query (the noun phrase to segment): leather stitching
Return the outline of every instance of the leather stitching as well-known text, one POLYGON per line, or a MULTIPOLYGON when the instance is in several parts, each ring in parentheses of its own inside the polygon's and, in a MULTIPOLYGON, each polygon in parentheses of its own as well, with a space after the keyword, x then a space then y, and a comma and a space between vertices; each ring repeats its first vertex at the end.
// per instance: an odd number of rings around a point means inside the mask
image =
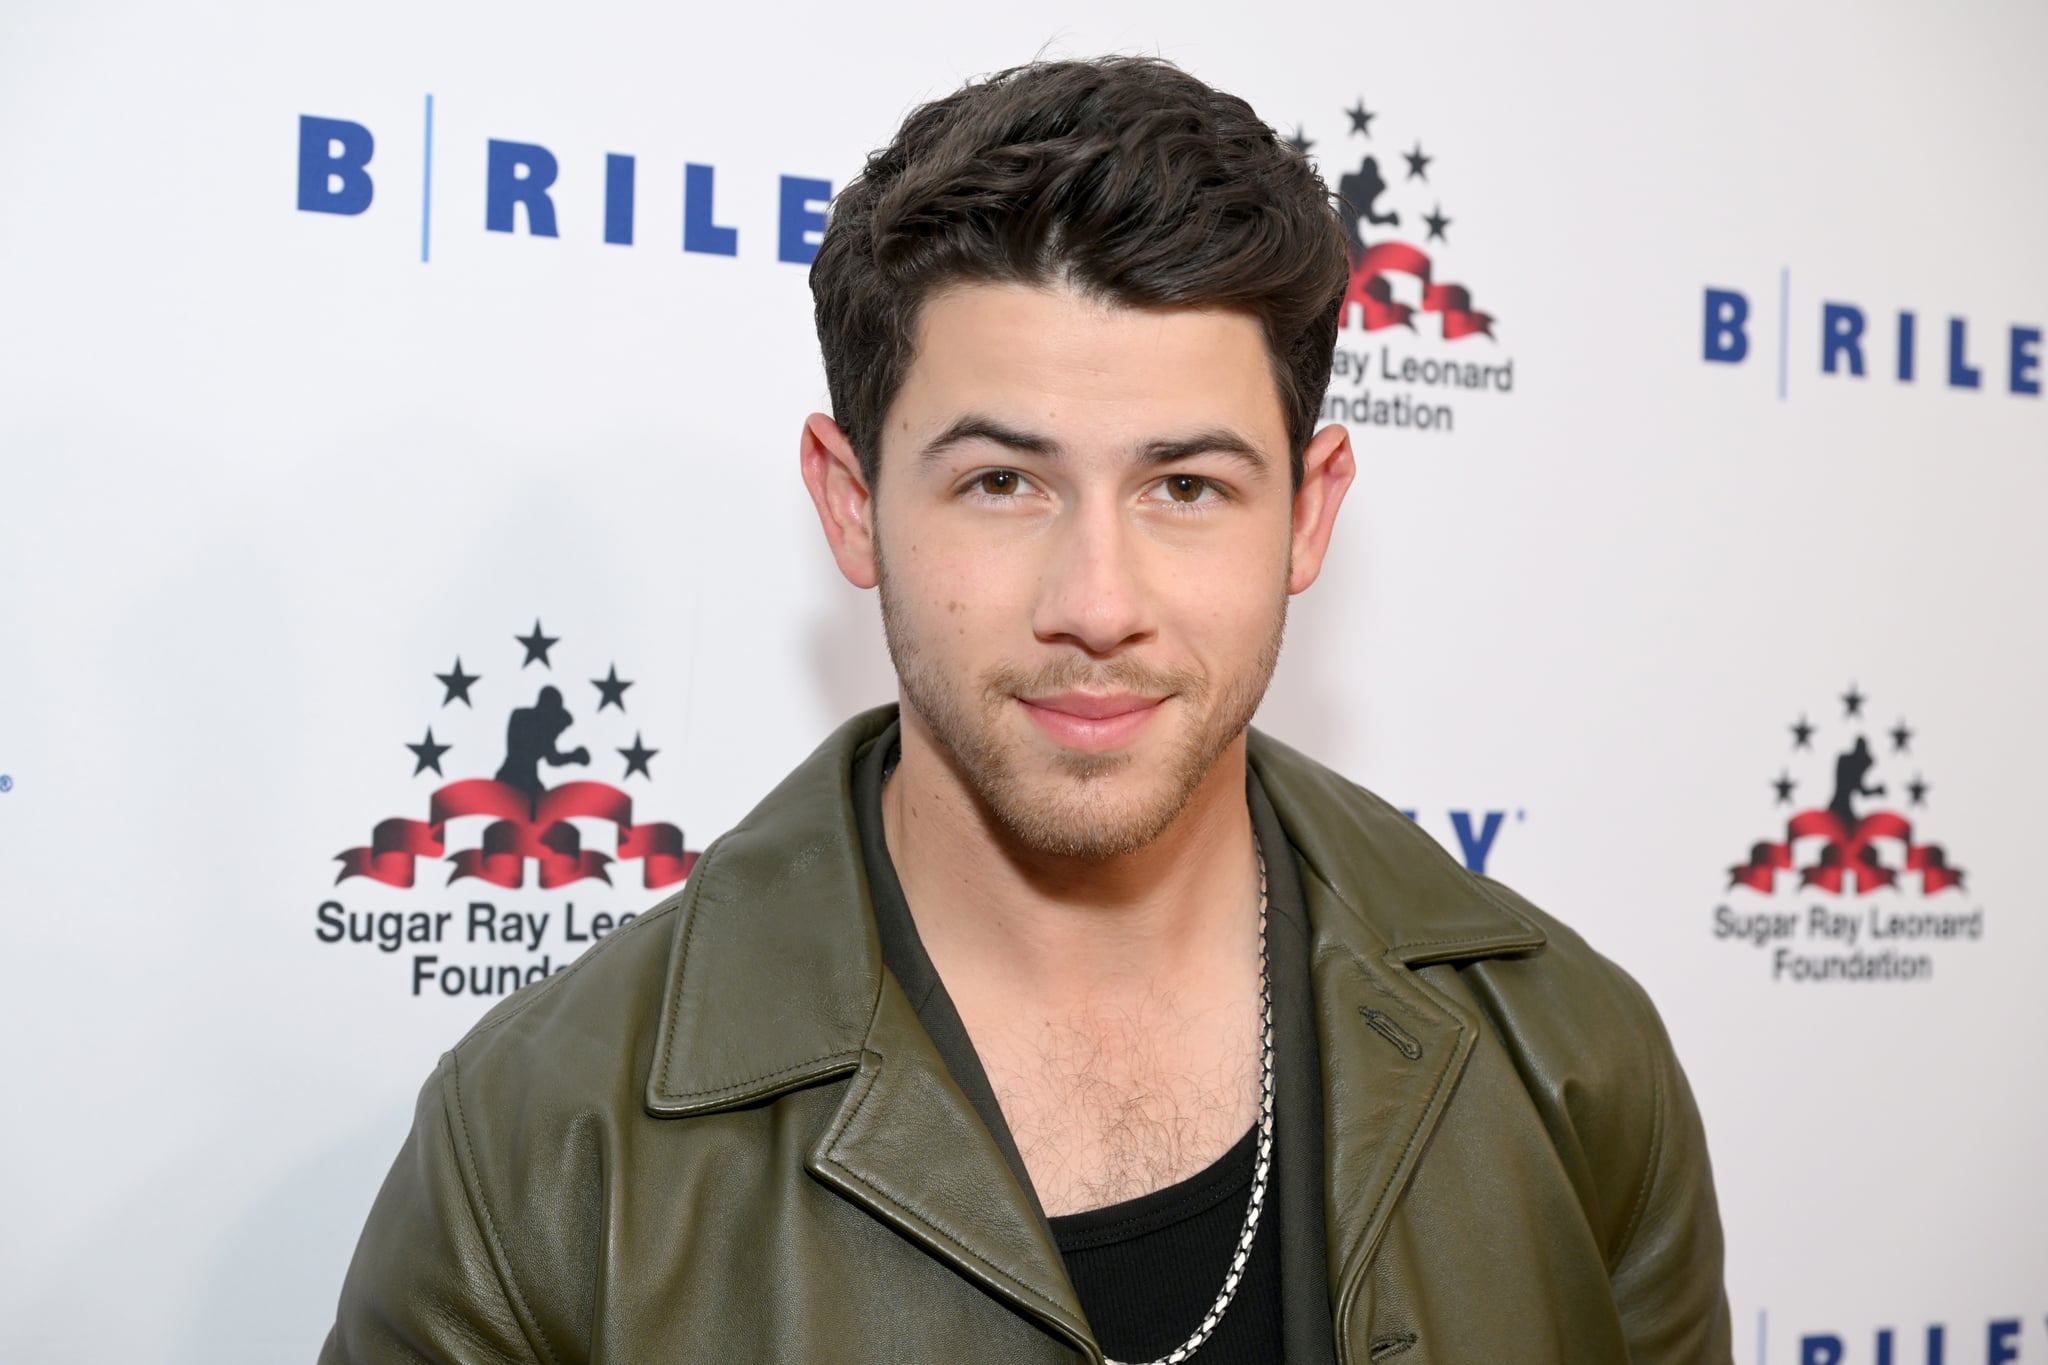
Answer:
MULTIPOLYGON (((1461 873, 1470 887, 1494 908, 1520 926, 1528 933, 1544 936, 1536 924, 1519 913, 1493 887, 1487 879, 1459 866, 1456 871, 1461 873)), ((1470 934, 1461 936, 1403 941, 1402 948, 1420 948, 1482 942, 1496 935, 1470 934)), ((1423 836, 1421 841, 1426 843, 1446 861, 1450 858, 1433 840, 1423 836)))
MULTIPOLYGON (((676 965, 658 1065, 665 1096, 684 1101, 742 1093, 760 1085, 808 1069, 838 1070, 850 1062, 858 1063, 859 1050, 826 1053, 770 1071, 690 1089, 674 1089, 669 1083, 673 1052, 680 1033, 680 1014, 686 990, 694 934, 702 919, 699 889, 704 885, 694 874, 678 907, 686 918, 676 965)), ((704 866, 727 836, 721 836, 701 855, 693 874, 704 866)))
MULTIPOLYGON (((811 1068, 835 1069, 859 1058, 858 1050, 824 1054, 770 1071, 688 1090, 676 1090, 668 1084, 674 1047, 680 1032, 679 1020, 688 978, 692 939, 702 919, 699 903, 703 895, 694 893, 705 884, 693 876, 679 907, 686 917, 674 978, 658 1068, 663 1079, 663 1094, 682 1101, 740 1093, 766 1082, 811 1068)), ((698 869, 710 861, 713 852, 724 842, 724 835, 699 857, 698 869)))
POLYGON ((703 1089, 679 1091, 671 1089, 665 1093, 679 1099, 698 1098, 715 1094, 735 1092, 803 1070, 828 1064, 843 1068, 849 1062, 857 1065, 860 1054, 856 1051, 827 1054, 772 1071, 736 1081, 714 1085, 703 1089))
POLYGON ((475 1208, 481 1213, 483 1231, 491 1246, 501 1287, 516 1309, 523 1333, 530 1327, 529 1348, 538 1339, 541 1354, 550 1362, 559 1362, 544 1331, 520 1292, 512 1275, 510 1259, 496 1231, 494 1222, 481 1186, 480 1171, 462 1107, 459 1060, 451 1055, 449 1069, 456 1123, 462 1135, 469 1171, 479 1173, 473 1182, 466 1174, 464 1183, 474 1195, 475 1208))

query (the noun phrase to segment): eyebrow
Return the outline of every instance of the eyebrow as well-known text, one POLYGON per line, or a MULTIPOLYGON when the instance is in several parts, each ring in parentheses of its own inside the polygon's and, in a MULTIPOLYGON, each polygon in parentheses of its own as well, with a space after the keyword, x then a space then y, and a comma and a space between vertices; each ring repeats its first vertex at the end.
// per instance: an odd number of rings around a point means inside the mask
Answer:
MULTIPOLYGON (((1050 459, 1063 458, 1066 449, 1054 438, 1017 428, 982 414, 966 414, 953 421, 944 431, 923 446, 918 457, 920 463, 930 462, 968 441, 984 441, 1005 448, 1050 459)), ((1219 454, 1242 460, 1259 473, 1265 473, 1269 462, 1259 447, 1236 432, 1216 426, 1177 437, 1154 439, 1136 449, 1133 464, 1158 466, 1201 454, 1219 454)))

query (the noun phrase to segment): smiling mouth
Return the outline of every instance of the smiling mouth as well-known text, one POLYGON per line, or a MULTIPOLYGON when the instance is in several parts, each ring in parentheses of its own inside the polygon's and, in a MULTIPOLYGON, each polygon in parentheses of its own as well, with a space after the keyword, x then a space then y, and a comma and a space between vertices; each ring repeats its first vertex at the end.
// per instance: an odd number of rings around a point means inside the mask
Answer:
POLYGON ((1107 752, 1127 745, 1158 715, 1168 696, 1146 696, 1126 693, 1094 694, 1073 692, 1034 697, 1015 698, 1042 733, 1064 747, 1092 752, 1107 752))

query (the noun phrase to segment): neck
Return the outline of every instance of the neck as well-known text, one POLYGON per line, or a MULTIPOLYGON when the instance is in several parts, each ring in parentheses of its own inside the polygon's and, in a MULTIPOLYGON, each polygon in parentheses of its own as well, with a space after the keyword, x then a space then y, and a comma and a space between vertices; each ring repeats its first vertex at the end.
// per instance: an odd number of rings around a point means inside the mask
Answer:
POLYGON ((1155 840, 1130 854, 1104 859, 1075 859, 1022 848, 975 797, 911 708, 904 707, 901 759, 883 794, 884 835, 922 941, 949 990, 964 1007, 973 996, 1049 1015, 1083 1014, 1161 992, 1185 999, 1235 993, 1255 963, 1257 882, 1253 835, 1245 795, 1245 737, 1239 734, 1206 774, 1179 815, 1155 840))

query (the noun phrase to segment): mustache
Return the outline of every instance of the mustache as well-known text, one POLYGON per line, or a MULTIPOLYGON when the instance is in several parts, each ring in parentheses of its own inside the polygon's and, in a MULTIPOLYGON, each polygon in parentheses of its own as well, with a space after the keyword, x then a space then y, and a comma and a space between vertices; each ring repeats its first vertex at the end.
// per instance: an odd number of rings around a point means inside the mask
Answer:
POLYGON ((1153 697, 1175 694, 1198 697, 1205 689, 1207 675, 1189 668, 1156 668, 1134 658, 1122 657, 1103 661, 1069 658, 1032 667, 1004 664, 991 669, 984 677, 984 695, 992 702, 1019 695, 1037 696, 1074 691, 1097 693, 1126 692, 1153 697))

